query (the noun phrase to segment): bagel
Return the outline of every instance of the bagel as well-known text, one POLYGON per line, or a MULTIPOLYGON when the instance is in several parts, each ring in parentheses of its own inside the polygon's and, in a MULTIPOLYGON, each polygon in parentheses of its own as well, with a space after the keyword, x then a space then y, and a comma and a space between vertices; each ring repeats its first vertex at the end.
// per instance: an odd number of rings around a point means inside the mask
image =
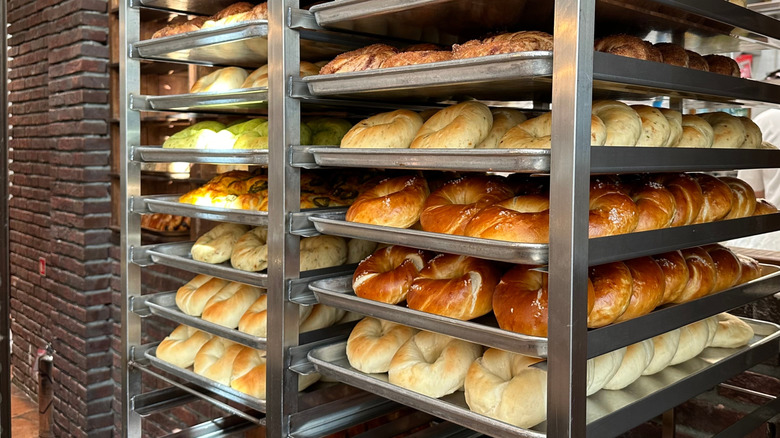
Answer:
POLYGON ((264 293, 263 289, 236 282, 231 282, 214 295, 206 304, 203 310, 202 319, 225 327, 232 328, 238 327, 240 319, 253 303, 264 293))
POLYGON ((665 282, 664 273, 652 257, 647 256, 628 260, 624 262, 631 272, 632 282, 632 292, 630 302, 625 311, 619 316, 615 322, 620 322, 625 321, 645 315, 649 313, 662 302, 664 295, 665 282))
POLYGON ((417 133, 409 148, 450 148, 465 149, 474 148, 484 140, 490 131, 493 121, 492 113, 486 105, 475 101, 466 101, 443 109, 436 113, 425 122, 417 133))
POLYGON ((740 77, 741 75, 738 63, 733 59, 726 56, 713 54, 703 56, 703 59, 707 62, 710 72, 735 77, 740 77))
POLYGON ((681 67, 688 67, 689 55, 683 47, 677 44, 669 43, 657 43, 653 46, 660 51, 664 63, 681 67))
POLYGON ((389 383, 411 390, 430 397, 437 398, 450 394, 462 388, 467 373, 471 363, 481 355, 483 347, 438 333, 421 331, 404 343, 392 358, 388 372, 388 379, 389 383))
POLYGON ((234 342, 215 336, 200 348, 194 360, 193 367, 193 371, 197 374, 226 386, 229 386, 233 370, 233 363, 236 357, 244 347, 234 342))
MULTIPOLYGON (((540 116, 525 121, 508 130, 500 140, 497 147, 505 149, 510 148, 541 149, 549 149, 551 146, 551 136, 552 128, 551 122, 552 113, 548 112, 540 116)), ((607 132, 603 121, 594 115, 591 115, 591 145, 598 146, 604 145, 607 137, 607 132)))
POLYGON ((229 281, 207 275, 200 274, 178 289, 176 295, 176 303, 178 308, 186 314, 193 316, 200 316, 207 301, 222 288, 228 284, 229 281))
POLYGON ((762 268, 758 261, 750 257, 741 254, 737 254, 741 266, 740 271, 740 277, 737 284, 741 284, 749 282, 762 276, 762 268))
POLYGON ((680 251, 673 251, 652 256, 663 272, 665 280, 664 294, 660 304, 664 304, 676 301, 683 292, 688 282, 690 276, 687 263, 683 255, 680 251))
POLYGON ((709 66, 706 60, 699 53, 685 49, 688 56, 688 67, 692 69, 703 71, 710 71, 709 66))
POLYGON ((588 361, 588 371, 593 371, 587 375, 587 379, 586 396, 589 396, 601 390, 614 376, 618 371, 621 365, 627 350, 626 346, 619 349, 596 357, 588 361), (594 363, 591 369, 589 363, 594 363))
POLYGON ((714 134, 712 148, 740 148, 746 140, 746 132, 743 123, 739 118, 723 112, 702 113, 701 117, 710 124, 713 129, 714 134))
POLYGON ((409 148, 417 133, 423 125, 422 117, 413 111, 405 110, 397 110, 392 112, 377 114, 354 125, 343 137, 340 144, 340 148, 409 148))
POLYGON ((647 339, 631 345, 626 348, 626 352, 617 371, 611 379, 604 385, 603 389, 610 390, 621 390, 628 386, 642 376, 643 372, 653 359, 655 346, 652 339, 647 339))
POLYGON ((320 69, 319 75, 349 72, 353 72, 379 68, 384 61, 397 53, 397 49, 393 47, 383 44, 375 44, 340 54, 320 69))
POLYGON ((417 50, 415 51, 407 51, 398 53, 391 56, 383 61, 379 68, 388 68, 437 62, 447 61, 453 59, 453 55, 451 51, 431 50, 417 50))
POLYGON ((300 239, 299 246, 300 262, 299 271, 306 271, 342 265, 347 261, 347 244, 343 237, 324 235, 319 236, 307 237, 300 239))
POLYGON ((361 193, 347 211, 346 216, 346 221, 402 228, 408 228, 418 222, 423 209, 424 203, 429 193, 428 184, 424 178, 417 176, 401 176, 392 178, 387 178, 381 181, 374 187, 361 193))
POLYGON ((241 236, 236 242, 230 260, 233 268, 245 271, 255 272, 263 270, 267 268, 268 258, 268 247, 267 245, 268 231, 267 227, 255 227, 241 236))
POLYGON ((631 272, 624 262, 613 262, 605 264, 589 267, 589 280, 592 284, 594 295, 594 300, 592 308, 589 312, 587 326, 593 328, 603 327, 616 321, 628 308, 632 298, 632 279, 631 272))
POLYGON ((476 359, 470 366, 464 382, 465 399, 469 409, 477 413, 523 428, 530 428, 544 421, 546 417, 547 395, 547 372, 529 366, 542 361, 540 359, 491 348, 486 350, 482 357, 476 359))
POLYGON ((388 371, 393 357, 403 344, 416 334, 418 330, 391 322, 370 317, 365 317, 353 329, 347 341, 346 354, 350 365, 359 371, 366 373, 384 373, 388 371))
POLYGON ((741 121, 745 130, 745 141, 737 148, 748 149, 756 149, 761 148, 763 141, 763 136, 760 127, 748 117, 741 116, 737 118, 741 121))
MULTIPOLYGON (((266 397, 266 352, 248 347, 244 347, 237 355, 233 363, 233 369, 230 386, 234 389, 250 396, 264 401, 266 397)), ((298 390, 301 391, 314 383, 320 379, 320 374, 316 373, 298 376, 298 390)))
MULTIPOLYGON (((251 335, 263 338, 267 336, 267 294, 263 293, 255 301, 244 313, 241 317, 238 324, 238 330, 251 335)), ((299 305, 299 325, 310 315, 314 306, 309 306, 299 305)))
POLYGON ((514 193, 503 177, 476 175, 462 177, 448 182, 438 189, 430 194, 426 200, 420 218, 421 228, 426 231, 450 234, 463 235, 468 222, 481 210, 495 203, 512 197, 514 193))
POLYGON ((716 327, 709 318, 684 326, 680 330, 680 338, 677 350, 673 358, 669 363, 670 366, 677 365, 693 358, 700 354, 709 343, 714 333, 710 333, 715 331, 717 327, 716 327))
POLYGON ((347 259, 345 264, 357 264, 373 253, 377 248, 378 243, 360 239, 351 239, 347 241, 347 259))
POLYGON ((641 119, 642 127, 642 132, 635 146, 644 147, 665 147, 671 134, 671 127, 667 118, 663 115, 659 109, 645 105, 634 105, 630 107, 635 110, 641 119))
POLYGON ((179 325, 176 329, 159 344, 156 350, 156 357, 159 359, 181 368, 189 368, 193 363, 196 355, 202 346, 212 338, 212 335, 185 325, 179 325))
MULTIPOLYGON (((501 329, 531 336, 547 337, 548 331, 548 273, 537 271, 532 266, 522 265, 516 265, 502 276, 501 280, 495 288, 492 305, 496 319, 501 329)), ((595 285, 589 279, 587 285, 587 311, 590 315, 595 307, 596 298, 594 294, 595 285)))
MULTIPOLYGON (((248 74, 244 81, 239 88, 268 88, 268 65, 266 64, 253 71, 252 73, 248 74)), ((319 70, 314 64, 304 61, 300 61, 299 73, 301 78, 318 74, 319 70)))
POLYGON ((492 263, 485 260, 461 255, 447 254, 439 254, 428 262, 411 284, 406 299, 409 308, 461 320, 470 320, 489 313, 492 309, 492 301, 494 290, 500 278, 500 270, 492 263))
POLYGON ((605 146, 636 146, 643 132, 642 121, 637 112, 627 105, 619 101, 599 100, 592 103, 592 113, 603 121, 606 128, 606 135, 605 146))
POLYGON ((724 219, 732 219, 752 216, 755 211, 757 202, 754 190, 749 184, 739 178, 731 177, 721 177, 718 179, 727 184, 731 191, 731 209, 724 219))
POLYGON ((681 334, 680 329, 675 329, 652 338, 654 349, 654 353, 650 362, 645 368, 641 375, 653 375, 665 369, 671 362, 677 351, 681 334))
POLYGON ((712 126, 699 116, 691 115, 684 115, 681 122, 682 128, 682 134, 678 143, 677 147, 711 148, 713 146, 714 132, 712 126))
POLYGON ((478 149, 493 149, 499 147, 499 143, 508 130, 527 120, 526 116, 518 110, 507 108, 491 109, 492 119, 492 126, 486 138, 475 147, 478 149))
POLYGON ((717 272, 713 261, 708 252, 699 246, 680 250, 688 266, 689 278, 683 291, 673 302, 678 303, 687 302, 708 295, 713 291, 715 285, 717 272))
POLYGON ((464 232, 466 236, 514 242, 533 243, 549 243, 549 197, 541 195, 527 195, 525 196, 518 196, 499 202, 476 213, 466 226, 464 232))
POLYGON ((691 174, 701 188, 704 200, 702 208, 693 223, 704 223, 711 222, 723 219, 730 212, 732 205, 732 192, 729 186, 718 178, 708 174, 701 173, 691 174))
POLYGON ((615 55, 653 61, 662 62, 661 52, 650 44, 638 37, 624 34, 618 34, 600 38, 594 42, 594 50, 601 52, 610 53, 615 55))
POLYGON ((431 258, 430 253, 420 250, 396 245, 382 248, 373 253, 359 264, 353 275, 352 285, 356 295, 359 297, 392 304, 396 304, 405 300, 413 281, 431 258))
POLYGON ((190 93, 217 92, 223 92, 241 88, 248 75, 245 69, 237 67, 225 67, 200 78, 193 85, 190 90, 190 93))
POLYGON ((639 219, 639 210, 630 197, 623 193, 619 186, 603 178, 595 177, 591 180, 589 210, 589 238, 629 233, 636 229, 639 219))
POLYGON ((716 274, 714 283, 712 293, 716 293, 730 288, 736 285, 741 276, 741 265, 740 261, 737 257, 730 249, 718 244, 714 244, 703 247, 708 253, 712 259, 715 267, 716 274))
POLYGON ((682 115, 679 111, 663 108, 660 109, 660 111, 666 118, 669 123, 670 129, 670 135, 663 147, 677 147, 682 135, 682 115))
POLYGON ((652 179, 662 184, 667 190, 671 192, 675 200, 675 214, 671 224, 673 227, 692 224, 698 216, 704 203, 704 196, 701 188, 696 180, 692 177, 686 174, 662 174, 652 179))
POLYGON ((335 325, 337 323, 343 318, 346 313, 345 310, 336 308, 322 304, 317 304, 312 307, 310 314, 304 319, 299 321, 299 329, 301 333, 318 330, 335 325))
POLYGON ((754 331, 751 326, 739 318, 727 313, 722 313, 715 316, 718 324, 715 334, 709 346, 721 348, 737 348, 745 345, 750 342, 754 335, 754 331))
POLYGON ((637 206, 638 212, 638 221, 635 231, 643 231, 670 227, 674 218, 676 207, 675 199, 673 194, 659 183, 650 180, 646 180, 635 184, 630 187, 630 196, 637 206))
POLYGON ((191 253, 193 260, 199 261, 212 264, 218 264, 230 260, 236 243, 241 236, 246 233, 248 229, 245 225, 229 223, 223 223, 217 225, 196 240, 191 249, 191 253))

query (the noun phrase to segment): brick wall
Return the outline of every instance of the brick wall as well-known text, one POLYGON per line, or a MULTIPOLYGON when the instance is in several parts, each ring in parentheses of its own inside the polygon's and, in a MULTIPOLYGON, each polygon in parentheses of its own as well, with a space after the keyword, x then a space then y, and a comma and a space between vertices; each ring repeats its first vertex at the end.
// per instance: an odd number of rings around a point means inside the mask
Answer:
POLYGON ((111 334, 109 232, 110 201, 108 180, 110 145, 108 137, 108 17, 106 0, 75 0, 59 1, 13 0, 8 3, 10 70, 11 171, 10 208, 12 309, 14 344, 13 370, 16 381, 29 393, 35 393, 37 384, 31 373, 37 347, 51 341, 56 351, 54 369, 54 431, 56 436, 110 436, 113 425, 110 338, 111 334), (45 258, 47 266, 45 277, 38 274, 39 258, 45 258))

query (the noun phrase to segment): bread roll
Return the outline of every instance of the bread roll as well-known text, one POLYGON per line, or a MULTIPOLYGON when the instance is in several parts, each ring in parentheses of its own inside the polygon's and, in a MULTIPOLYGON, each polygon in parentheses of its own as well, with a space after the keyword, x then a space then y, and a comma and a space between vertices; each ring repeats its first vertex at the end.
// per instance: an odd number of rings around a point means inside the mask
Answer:
POLYGON ((159 344, 156 351, 157 358, 164 361, 181 368, 189 368, 193 363, 196 355, 202 346, 210 340, 212 335, 206 333, 185 325, 180 325, 159 344))
POLYGON ((267 241, 268 231, 267 227, 256 227, 243 234, 235 243, 233 251, 230 259, 233 268, 245 271, 254 272, 260 271, 267 268, 268 258, 268 252, 267 241))
POLYGON ((344 310, 335 308, 321 304, 316 304, 313 308, 308 316, 305 320, 301 321, 299 329, 301 333, 311 331, 317 330, 331 326, 337 323, 346 313, 344 310))
POLYGON ((652 147, 662 147, 666 145, 671 133, 671 127, 668 120, 660 110, 650 106, 644 105, 632 105, 631 108, 636 111, 641 120, 642 132, 635 146, 652 147))
POLYGON ((612 351, 596 357, 588 361, 593 363, 592 374, 590 372, 588 375, 586 391, 586 395, 589 396, 601 390, 615 375, 618 371, 628 348, 624 347, 617 350, 612 351))
POLYGON ((724 219, 732 219, 752 216, 755 211, 757 202, 754 190, 750 185, 740 179, 733 177, 720 177, 719 179, 728 185, 731 190, 732 197, 731 200, 731 209, 724 219))
POLYGON ((176 303, 178 308, 187 315, 196 316, 200 316, 207 302, 221 289, 227 285, 229 281, 203 274, 199 274, 182 287, 178 289, 176 296, 176 303))
POLYGON ((475 147, 478 149, 493 149, 499 147, 499 143, 508 130, 527 120, 526 116, 518 110, 507 108, 496 108, 491 110, 493 121, 492 126, 486 138, 475 147))
POLYGON ((740 277, 737 284, 742 284, 753 280, 762 276, 762 270, 761 266, 758 261, 750 257, 739 254, 737 256, 740 262, 741 267, 740 270, 740 277))
POLYGON ((377 243, 375 242, 359 239, 349 239, 347 242, 347 257, 346 264, 354 264, 359 263, 375 251, 377 247, 377 243))
POLYGON ((737 284, 741 275, 741 265, 739 260, 735 254, 729 249, 719 244, 713 244, 703 247, 708 253, 712 259, 715 267, 716 275, 712 293, 719 292, 730 288, 737 284))
POLYGON ((229 387, 233 371, 233 365, 236 355, 245 347, 234 342, 218 337, 213 337, 210 341, 203 345, 195 357, 193 368, 195 373, 229 387))
POLYGON ((689 275, 689 279, 683 291, 677 299, 672 302, 677 303, 687 302, 711 294, 715 285, 717 272, 713 261, 707 251, 700 247, 694 247, 685 249, 681 251, 688 267, 689 275))
POLYGON ((754 149, 761 148, 763 141, 762 133, 760 127, 748 117, 741 116, 737 118, 742 122, 745 132, 745 140, 739 148, 746 149, 754 149))
POLYGON ((433 257, 430 253, 420 250, 396 245, 382 248, 376 251, 359 264, 353 276, 352 286, 357 296, 386 303, 395 304, 405 300, 412 283, 424 266, 433 257))
POLYGON ((664 294, 661 304, 664 304, 676 301, 684 291, 689 279, 689 273, 688 266, 684 257, 680 251, 674 251, 652 256, 664 274, 665 281, 664 294))
POLYGON ((370 69, 379 68, 384 61, 397 53, 397 49, 388 45, 380 44, 375 44, 351 51, 340 54, 320 70, 320 75, 337 73, 361 71, 370 69))
POLYGON ((346 354, 349 362, 352 367, 364 373, 383 373, 388 371, 392 358, 402 345, 417 333, 416 329, 376 318, 366 317, 355 326, 348 339, 346 349, 346 354))
POLYGON ((477 101, 465 101, 441 110, 426 121, 422 126, 412 141, 410 148, 446 148, 473 149, 487 138, 493 123, 493 117, 489 107, 477 101))
POLYGON ((600 38, 594 42, 594 47, 596 51, 609 53, 617 55, 639 59, 661 62, 662 58, 660 51, 651 44, 647 43, 638 37, 624 34, 618 34, 600 38))
MULTIPOLYGON (((242 316, 237 327, 239 331, 258 337, 267 337, 267 294, 262 294, 247 310, 242 316)), ((299 323, 303 322, 311 313, 314 306, 309 306, 299 305, 299 323)))
POLYGON ((225 67, 200 78, 193 85, 190 90, 190 93, 217 92, 223 92, 241 88, 248 75, 245 69, 237 67, 225 67))
POLYGON ((701 55, 696 52, 692 51, 686 49, 686 53, 688 54, 688 67, 694 69, 704 71, 709 71, 709 66, 706 60, 701 55))
POLYGON ((588 316, 588 328, 596 328, 606 326, 616 321, 626 310, 630 303, 632 295, 632 278, 630 269, 622 262, 615 262, 591 267, 589 271, 589 278, 593 285, 594 295, 594 305, 588 316))
POLYGON ((700 173, 690 175, 695 178, 701 189, 704 198, 704 202, 700 211, 693 223, 704 223, 716 221, 724 218, 730 212, 732 205, 732 191, 728 185, 712 175, 700 173))
POLYGON ((659 266, 652 257, 642 257, 624 261, 631 273, 632 279, 632 293, 630 302, 625 312, 619 316, 616 322, 620 322, 635 318, 649 313, 662 302, 665 286, 665 280, 663 272, 659 266))
POLYGON ((718 323, 716 331, 710 346, 722 348, 736 348, 741 347, 749 343, 754 336, 754 332, 751 326, 735 316, 726 313, 722 313, 715 316, 718 323))
POLYGON ((418 221, 423 209, 424 203, 429 193, 427 181, 421 177, 410 175, 384 179, 376 186, 361 193, 348 210, 346 216, 346 221, 403 228, 411 227, 418 221))
POLYGON ((704 201, 704 196, 701 188, 696 180, 692 177, 686 174, 662 174, 653 179, 662 184, 665 188, 671 192, 675 199, 675 214, 671 226, 675 227, 694 223, 702 208, 704 201))
POLYGON ((688 67, 688 63, 689 55, 683 47, 677 44, 669 43, 657 43, 653 45, 661 52, 664 63, 681 67, 688 67))
POLYGON ((408 110, 397 110, 391 112, 378 114, 368 118, 356 124, 341 138, 340 148, 409 148, 413 140, 423 124, 423 119, 419 114, 408 110))
POLYGON ((662 185, 650 180, 634 183, 630 188, 630 194, 631 198, 636 204, 639 214, 636 232, 670 227, 674 218, 676 210, 676 203, 674 195, 662 185))
POLYGON ((714 131, 711 125, 701 117, 693 115, 684 115, 681 122, 682 128, 682 133, 679 141, 676 147, 710 148, 713 146, 714 136, 714 131))
POLYGON ((208 301, 204 308, 202 315, 202 319, 230 328, 234 328, 238 327, 239 320, 247 310, 260 296, 263 292, 263 289, 236 282, 232 282, 223 288, 208 301))
POLYGON ((626 387, 638 379, 643 373, 654 357, 654 343, 652 339, 647 339, 642 341, 628 346, 620 366, 618 370, 612 378, 604 385, 603 389, 612 390, 619 390, 626 387))
POLYGON ((230 260, 234 246, 237 241, 248 229, 245 225, 229 223, 223 223, 217 225, 196 240, 191 249, 192 258, 197 261, 213 264, 218 264, 230 260))
POLYGON ((615 101, 599 100, 592 103, 592 113, 603 121, 606 127, 607 137, 604 146, 635 146, 639 140, 643 130, 643 126, 642 121, 637 112, 627 105, 619 101, 615 101))
POLYGON ((300 257, 300 271, 305 271, 343 265, 347 259, 347 244, 343 237, 324 235, 302 238, 299 243, 300 257))
POLYGON ((652 338, 654 349, 654 353, 652 359, 642 373, 642 375, 653 375, 665 369, 670 363, 676 354, 681 334, 680 329, 675 329, 652 338))
POLYGON ((715 73, 736 77, 741 77, 739 66, 736 61, 729 57, 715 54, 703 56, 709 67, 709 71, 715 73))
POLYGON ((746 139, 746 132, 742 121, 736 117, 724 112, 703 113, 701 117, 709 123, 713 129, 714 135, 712 148, 740 148, 746 139))
POLYGON ((661 113, 664 115, 669 123, 670 129, 670 135, 663 147, 675 147, 679 144, 682 134, 682 114, 678 111, 664 108, 660 108, 661 113))
POLYGON ((673 358, 668 365, 672 366, 687 361, 699 355, 709 343, 710 339, 710 331, 711 327, 707 319, 705 319, 682 327, 680 330, 680 338, 678 348, 673 358))

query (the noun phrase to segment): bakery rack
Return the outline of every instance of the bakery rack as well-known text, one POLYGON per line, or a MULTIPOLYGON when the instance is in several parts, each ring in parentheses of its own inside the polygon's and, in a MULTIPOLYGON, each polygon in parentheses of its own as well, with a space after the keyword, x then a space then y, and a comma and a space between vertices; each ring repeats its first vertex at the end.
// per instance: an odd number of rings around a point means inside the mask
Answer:
MULTIPOLYGON (((587 240, 587 183, 590 173, 662 171, 707 171, 780 166, 779 151, 656 150, 651 148, 589 148, 591 98, 651 99, 662 94, 687 107, 780 104, 780 87, 590 51, 595 29, 648 30, 647 39, 680 42, 688 48, 706 53, 758 46, 780 49, 780 22, 722 0, 584 0, 475 2, 467 0, 337 0, 303 10, 297 0, 271 0, 268 20, 150 41, 139 41, 140 8, 149 8, 210 15, 233 1, 165 0, 130 0, 120 5, 122 59, 121 64, 122 203, 123 343, 123 436, 141 436, 141 416, 202 398, 219 403, 226 396, 228 417, 189 429, 189 435, 209 432, 218 437, 261 422, 268 436, 317 437, 406 404, 446 421, 413 436, 475 436, 481 433, 522 436, 611 436, 630 428, 778 352, 777 327, 751 320, 759 335, 747 348, 728 352, 709 350, 702 359, 670 371, 668 380, 633 394, 625 392, 585 399, 583 382, 585 358, 690 322, 693 308, 701 318, 780 291, 777 270, 761 279, 691 303, 660 310, 640 319, 586 333, 583 297, 574 286, 584 282, 588 265, 780 229, 780 215, 587 240), (548 357, 548 420, 541 430, 523 431, 469 412, 457 405, 408 394, 376 378, 351 371, 343 358, 344 326, 312 337, 298 336, 298 306, 319 302, 483 342, 548 357), (458 324, 443 318, 406 312, 353 297, 343 269, 301 275, 298 268, 298 238, 320 232, 469 254, 494 259, 550 264, 550 338, 523 339, 498 330, 490 319, 458 324), (551 244, 532 246, 390 229, 373 229, 344 222, 343 212, 299 211, 300 168, 345 167, 552 173, 551 244), (554 105, 555 151, 518 151, 343 151, 333 147, 299 146, 298 132, 302 107, 348 109, 355 115, 388 108, 423 109, 466 96, 499 101, 531 100, 536 108, 554 105), (154 359, 154 345, 141 345, 141 319, 152 315, 190 324, 268 351, 268 400, 259 406, 178 370, 166 369, 181 380, 169 379, 154 370, 166 367, 154 359), (492 26, 556 31, 555 58, 542 52, 320 77, 297 78, 299 60, 327 59, 348 49, 390 39, 450 44, 479 36, 492 26), (153 263, 264 286, 269 292, 269 337, 251 339, 186 317, 171 305, 171 291, 140 296, 140 272, 153 263), (269 213, 259 214, 177 204, 174 199, 140 195, 140 166, 145 163, 176 161, 210 164, 243 164, 269 167, 269 213), (201 266, 189 258, 189 244, 141 246, 139 214, 155 211, 223 221, 268 225, 270 261, 267 273, 241 273, 224 266, 201 266), (178 151, 140 145, 140 111, 174 111, 200 113, 268 114, 271 135, 269 151, 178 151), (201 95, 144 96, 139 93, 139 59, 204 65, 243 65, 254 68, 269 60, 270 88, 201 95), (315 365, 322 372, 368 393, 341 384, 320 407, 311 404, 309 394, 295 391, 298 373, 312 372, 315 365), (167 378, 171 388, 141 393, 141 373, 167 378)), ((776 413, 771 405, 746 421, 776 413)))

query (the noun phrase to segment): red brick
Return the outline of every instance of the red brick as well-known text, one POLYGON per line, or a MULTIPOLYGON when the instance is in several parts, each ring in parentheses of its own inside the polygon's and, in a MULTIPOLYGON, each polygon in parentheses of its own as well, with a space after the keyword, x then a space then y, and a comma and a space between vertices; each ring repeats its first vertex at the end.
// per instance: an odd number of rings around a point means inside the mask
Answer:
MULTIPOLYGON (((87 58, 83 60, 99 61, 103 60, 106 65, 109 54, 108 47, 104 44, 88 41, 65 46, 59 38, 50 38, 50 51, 48 60, 52 67, 56 64, 76 58, 87 58)), ((89 70, 93 72, 98 70, 89 70)), ((105 64, 103 70, 105 72, 105 64)))

